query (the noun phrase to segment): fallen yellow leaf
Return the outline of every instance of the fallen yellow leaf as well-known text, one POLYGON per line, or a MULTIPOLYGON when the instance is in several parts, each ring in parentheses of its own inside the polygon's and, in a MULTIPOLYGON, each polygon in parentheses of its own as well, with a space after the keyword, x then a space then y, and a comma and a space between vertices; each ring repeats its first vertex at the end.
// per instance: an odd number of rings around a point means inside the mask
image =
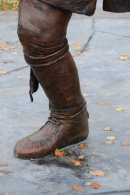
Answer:
POLYGON ((82 190, 82 186, 74 185, 72 185, 72 188, 75 190, 82 190))
POLYGON ((10 53, 14 55, 18 55, 18 52, 10 51, 10 53))
POLYGON ((85 98, 86 97, 89 95, 84 93, 82 94, 85 98))
POLYGON ((79 43, 74 43, 71 45, 76 46, 81 46, 83 44, 81 43, 77 42, 79 43))
POLYGON ((0 48, 5 48, 6 46, 7 45, 1 44, 0 43, 0 48))
POLYGON ((107 144, 111 145, 109 144, 114 144, 114 141, 112 140, 110 140, 103 143, 107 144))
POLYGON ((118 58, 121 60, 125 60, 124 61, 128 59, 128 57, 126 56, 122 56, 118 58))
MULTIPOLYGON (((2 44, 0 46, 1 49, 8 51, 11 49, 16 49, 17 47, 17 45, 11 46, 10 47, 8 42, 8 45, 2 44)), ((9 52, 14 52, 12 51, 11 51, 9 52)))
POLYGON ((75 166, 81 166, 81 161, 76 160, 72 160, 72 162, 73 162, 75 166))
POLYGON ((0 173, 9 174, 11 172, 9 171, 0 171, 0 173))
POLYGON ((37 159, 31 158, 30 161, 38 161, 40 159, 37 159))
POLYGON ((85 145, 81 144, 76 147, 79 149, 88 149, 88 145, 85 145))
POLYGON ((94 187, 92 188, 97 189, 101 187, 101 185, 93 182, 88 182, 83 185, 94 187))
POLYGON ((4 163, 0 164, 0 166, 8 166, 8 164, 7 163, 4 163))
POLYGON ((57 148, 55 151, 55 155, 58 156, 64 156, 65 154, 65 152, 59 151, 61 150, 57 148))
POLYGON ((9 73, 4 71, 2 72, 0 72, 0 75, 5 75, 9 73))
POLYGON ((75 54, 80 55, 81 55, 81 52, 79 51, 74 51, 75 54))
POLYGON ((97 104, 102 105, 106 105, 108 103, 100 101, 98 102, 97 103, 97 104))
POLYGON ((130 146, 130 142, 122 142, 122 146, 130 146))
POLYGON ((83 86, 87 87, 91 85, 89 84, 83 84, 83 86))
POLYGON ((17 77, 17 79, 23 79, 23 77, 17 77))
POLYGON ((84 183, 84 185, 89 186, 90 186, 92 182, 88 182, 84 183))
POLYGON ((115 140, 115 137, 113 136, 107 136, 106 138, 110 140, 115 140))
POLYGON ((90 172, 88 172, 92 175, 97 176, 105 176, 105 172, 98 170, 90 170, 90 172))
POLYGON ((106 131, 112 131, 112 128, 108 126, 103 129, 106 131))
POLYGON ((84 159, 84 155, 82 155, 78 156, 79 159, 82 160, 84 159))
POLYGON ((125 110, 122 108, 116 108, 117 113, 118 112, 123 111, 125 110))

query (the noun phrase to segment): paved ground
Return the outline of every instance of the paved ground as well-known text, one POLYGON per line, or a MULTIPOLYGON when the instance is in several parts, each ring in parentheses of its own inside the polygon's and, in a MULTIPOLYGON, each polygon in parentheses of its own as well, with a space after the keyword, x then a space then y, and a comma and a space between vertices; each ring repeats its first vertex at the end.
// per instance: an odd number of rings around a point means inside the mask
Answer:
POLYGON ((52 156, 44 158, 36 163, 25 160, 16 159, 13 155, 13 147, 16 141, 22 137, 31 133, 40 127, 46 121, 48 114, 48 101, 41 89, 34 95, 34 103, 30 103, 28 92, 29 69, 24 61, 21 46, 17 43, 18 39, 16 34, 17 12, 0 12, 0 44, 12 45, 18 48, 6 50, 0 49, 0 117, 0 163, 8 163, 8 167, 0 167, 0 171, 5 170, 11 171, 9 174, 0 173, 0 195, 42 195, 40 194, 57 195, 79 194, 88 195, 95 194, 125 195, 130 194, 130 147, 121 145, 122 142, 130 141, 130 60, 118 60, 122 53, 127 54, 130 59, 130 14, 116 14, 101 12, 101 1, 99 1, 97 12, 94 17, 89 18, 75 15, 69 24, 68 35, 71 51, 76 61, 79 72, 82 92, 88 94, 87 100, 88 104, 88 108, 90 115, 90 135, 88 139, 85 143, 88 144, 89 148, 81 151, 85 156, 81 167, 76 167, 72 165, 71 160, 72 156, 79 155, 79 150, 74 146, 69 148, 75 153, 69 157, 56 158, 52 156), (105 171, 106 175, 104 177, 94 176, 89 173, 90 170, 100 170, 105 171), (92 187, 83 185, 86 182, 96 182, 102 186, 98 189, 93 189, 92 187), (105 144, 107 136, 115 136, 114 144, 105 144), (71 188, 73 184, 80 185, 84 188, 80 191, 76 191, 71 188), (71 45, 77 41, 83 44, 79 47, 75 47, 71 45), (105 126, 110 126, 113 130, 110 132, 104 131, 105 126), (123 112, 117 112, 115 108, 124 108, 123 112), (82 85, 86 83, 90 84, 89 88, 82 85), (75 50, 80 51, 80 55, 74 53, 75 50), (106 104, 97 104, 97 102, 106 102, 106 104), (2 75, 2 72, 9 72, 9 74, 2 75), (5 42, 10 40, 10 44, 5 42), (15 53, 8 52, 13 50, 15 53))

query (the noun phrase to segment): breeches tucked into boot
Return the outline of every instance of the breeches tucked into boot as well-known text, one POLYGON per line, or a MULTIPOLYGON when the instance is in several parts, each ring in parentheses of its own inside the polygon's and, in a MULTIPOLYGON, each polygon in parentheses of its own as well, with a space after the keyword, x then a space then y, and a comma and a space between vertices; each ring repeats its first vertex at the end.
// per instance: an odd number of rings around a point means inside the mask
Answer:
MULTIPOLYGON (((18 27, 18 32, 19 38, 23 46, 26 62, 30 65, 33 72, 38 79, 47 95, 50 101, 51 106, 55 108, 66 108, 67 104, 72 107, 75 106, 75 102, 73 106, 74 99, 76 99, 76 104, 79 105, 83 100, 83 99, 80 93, 80 89, 77 70, 72 58, 68 50, 68 45, 66 37, 67 26, 69 21, 71 17, 71 13, 67 11, 57 9, 40 1, 32 0, 29 1, 23 0, 20 3, 20 9, 18 27), (63 88, 66 95, 66 101, 64 101, 63 94, 63 88), (44 70, 42 75, 38 74, 44 66, 44 70), (58 87, 50 90, 47 89, 51 87, 55 85, 58 87), (46 77, 46 81, 43 81, 43 75, 45 79, 46 77), (72 85, 69 91, 70 84, 72 85), (69 61, 66 63, 67 58, 69 61), (44 83, 47 82, 47 85, 44 83), (61 88, 58 86, 61 85, 61 88), (62 69, 62 71, 59 70, 62 69)), ((31 89, 32 93, 37 90, 32 88, 35 87, 35 79, 33 79, 34 75, 31 79, 31 89)))
POLYGON ((18 31, 19 38, 23 46, 25 55, 33 63, 38 64, 48 63, 50 61, 56 60, 59 54, 59 56, 65 53, 67 41, 66 38, 66 32, 68 23, 71 17, 71 13, 68 11, 63 11, 48 5, 40 1, 34 0, 22 0, 20 1, 19 10, 18 31), (61 53, 60 55, 60 50, 62 50, 61 53), (54 53, 58 51, 58 53, 54 53))
POLYGON ((61 148, 85 140, 88 135, 88 113, 86 107, 86 103, 81 93, 77 69, 74 61, 70 53, 66 37, 67 26, 72 14, 71 12, 56 8, 37 0, 21 0, 19 6, 18 36, 23 46, 23 49, 26 62, 30 65, 31 70, 30 87, 30 93, 32 98, 32 93, 38 89, 38 84, 40 83, 49 100, 50 116, 44 126, 40 128, 37 132, 19 141, 14 148, 14 152, 17 157, 25 158, 32 157, 38 157, 49 154, 55 151, 56 148, 61 148))

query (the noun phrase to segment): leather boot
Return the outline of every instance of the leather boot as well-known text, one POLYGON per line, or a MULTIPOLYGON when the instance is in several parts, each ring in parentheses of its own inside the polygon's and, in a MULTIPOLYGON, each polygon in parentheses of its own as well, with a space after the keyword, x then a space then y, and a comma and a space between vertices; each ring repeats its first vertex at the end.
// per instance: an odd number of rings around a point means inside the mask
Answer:
POLYGON ((80 88, 78 75, 76 66, 71 55, 68 50, 62 57, 62 58, 57 61, 53 62, 53 64, 49 64, 45 63, 43 65, 39 65, 31 64, 31 68, 37 79, 41 85, 47 96, 49 100, 50 108, 50 115, 47 121, 43 127, 42 127, 36 132, 22 139, 15 145, 14 152, 15 156, 21 158, 26 158, 41 157, 50 154, 54 152, 56 148, 62 148, 82 141, 86 139, 89 131, 88 126, 88 113, 86 107, 86 103, 81 93, 80 88))

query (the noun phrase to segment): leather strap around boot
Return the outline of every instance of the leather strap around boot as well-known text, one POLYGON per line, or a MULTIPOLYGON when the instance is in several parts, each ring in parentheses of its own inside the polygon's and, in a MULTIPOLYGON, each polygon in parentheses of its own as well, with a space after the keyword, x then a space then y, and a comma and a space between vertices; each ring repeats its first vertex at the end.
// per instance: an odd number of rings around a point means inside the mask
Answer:
MULTIPOLYGON (((65 120, 65 124, 68 120, 68 122, 78 119, 77 120, 81 118, 82 112, 83 114, 86 109, 86 103, 84 100, 83 103, 80 105, 73 108, 65 109, 55 109, 51 108, 51 105, 50 108, 50 117, 48 119, 50 120, 47 120, 53 122, 57 121, 56 122, 61 120, 63 123, 65 120)), ((89 119, 89 114, 87 111, 87 115, 89 119)))

